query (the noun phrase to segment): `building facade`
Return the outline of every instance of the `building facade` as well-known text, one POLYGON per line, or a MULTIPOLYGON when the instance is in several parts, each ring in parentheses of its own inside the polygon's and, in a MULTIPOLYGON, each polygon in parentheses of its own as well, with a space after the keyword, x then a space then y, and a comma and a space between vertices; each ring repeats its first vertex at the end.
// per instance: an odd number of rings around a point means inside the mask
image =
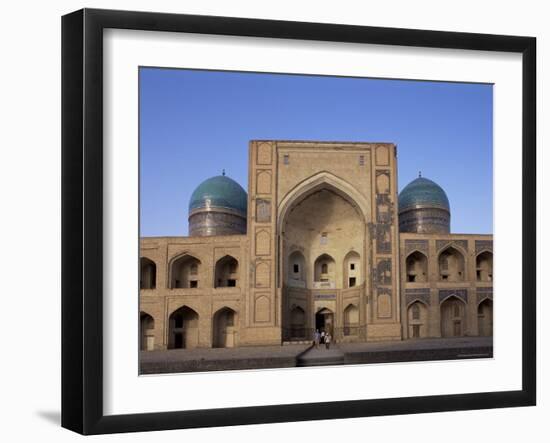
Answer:
POLYGON ((145 237, 140 239, 140 314, 141 346, 143 350, 185 348, 277 345, 310 341, 315 329, 330 331, 336 342, 358 342, 436 337, 492 335, 492 235, 450 234, 450 206, 445 192, 434 182, 420 177, 409 184, 398 197, 396 146, 390 143, 357 143, 282 141, 251 141, 249 148, 249 168, 248 193, 226 175, 211 178, 198 185, 189 204, 189 237, 145 237))

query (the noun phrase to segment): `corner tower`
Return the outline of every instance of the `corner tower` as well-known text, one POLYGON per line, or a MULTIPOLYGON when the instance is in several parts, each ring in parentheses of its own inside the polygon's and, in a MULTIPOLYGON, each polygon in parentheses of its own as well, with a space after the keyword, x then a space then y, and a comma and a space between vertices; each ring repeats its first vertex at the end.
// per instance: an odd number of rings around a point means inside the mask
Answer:
POLYGON ((202 182, 194 191, 189 202, 189 236, 197 236, 239 235, 246 234, 247 224, 247 193, 237 182, 226 176, 225 172, 220 176, 212 177, 202 182))
POLYGON ((398 199, 399 228, 399 232, 422 233, 430 234, 435 233, 450 233, 450 208, 449 201, 445 192, 438 184, 430 180, 420 176, 408 184, 401 192, 398 199))

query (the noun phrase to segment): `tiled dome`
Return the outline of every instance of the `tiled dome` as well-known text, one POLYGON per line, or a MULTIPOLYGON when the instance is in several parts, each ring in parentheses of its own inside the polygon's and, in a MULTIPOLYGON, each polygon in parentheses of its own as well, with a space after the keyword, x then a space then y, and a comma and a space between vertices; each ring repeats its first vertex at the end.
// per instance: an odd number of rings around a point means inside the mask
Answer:
POLYGON ((399 213, 401 213, 412 209, 429 208, 434 208, 443 209, 450 212, 450 208, 449 201, 445 192, 437 183, 423 177, 419 177, 408 184, 401 192, 398 197, 399 213))
POLYGON ((209 178, 201 183, 193 192, 189 204, 189 212, 199 209, 221 208, 233 210, 243 214, 246 218, 247 210, 247 193, 238 183, 225 175, 222 175, 209 178))

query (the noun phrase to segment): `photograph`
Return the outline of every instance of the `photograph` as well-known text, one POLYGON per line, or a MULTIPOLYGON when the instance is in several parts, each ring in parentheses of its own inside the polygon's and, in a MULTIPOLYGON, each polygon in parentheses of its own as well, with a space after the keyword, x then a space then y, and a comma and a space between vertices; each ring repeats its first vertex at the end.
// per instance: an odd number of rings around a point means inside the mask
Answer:
POLYGON ((418 364, 424 360, 493 359, 493 84, 282 73, 188 69, 159 66, 139 66, 139 265, 139 338, 139 375, 370 364, 418 364))

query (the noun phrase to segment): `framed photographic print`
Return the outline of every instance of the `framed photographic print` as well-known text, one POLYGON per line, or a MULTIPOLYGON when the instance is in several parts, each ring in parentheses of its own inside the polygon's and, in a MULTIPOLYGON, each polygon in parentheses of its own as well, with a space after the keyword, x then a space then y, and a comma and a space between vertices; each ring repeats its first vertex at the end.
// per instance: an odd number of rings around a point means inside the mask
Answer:
POLYGON ((108 433, 535 405, 536 398, 535 345, 536 274, 535 38, 236 18, 84 9, 62 17, 62 159, 63 163, 62 426, 84 434, 108 433))

